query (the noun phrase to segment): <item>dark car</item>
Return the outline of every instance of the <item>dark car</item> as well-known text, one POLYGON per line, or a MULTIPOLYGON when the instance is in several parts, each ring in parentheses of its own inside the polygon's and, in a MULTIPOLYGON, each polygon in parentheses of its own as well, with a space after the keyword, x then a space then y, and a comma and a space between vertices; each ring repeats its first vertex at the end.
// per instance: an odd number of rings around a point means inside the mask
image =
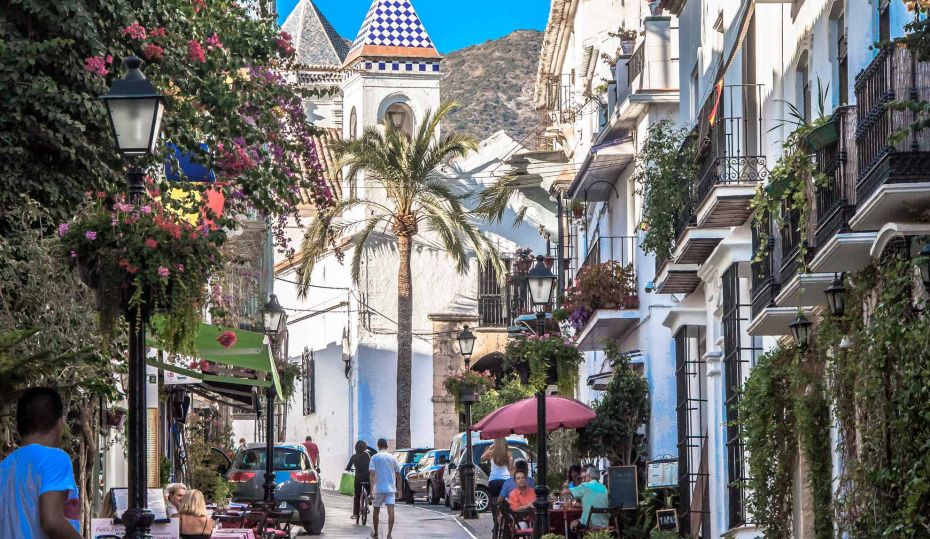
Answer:
MULTIPOLYGON (((319 475, 312 466, 306 449, 301 444, 277 444, 274 448, 272 460, 275 485, 275 498, 279 503, 279 508, 293 510, 298 517, 298 521, 310 535, 319 535, 325 523, 325 509, 320 490, 319 475)), ((249 444, 238 452, 225 474, 227 480, 235 486, 232 502, 247 503, 264 500, 264 476, 266 464, 266 449, 264 444, 249 444)))
POLYGON ((405 501, 412 502, 412 493, 409 492, 406 476, 419 462, 424 455, 434 448, 411 448, 395 450, 393 454, 400 466, 400 473, 402 480, 402 496, 405 501))
POLYGON ((439 504, 445 492, 445 488, 443 480, 446 465, 449 461, 449 450, 437 450, 428 451, 413 469, 407 473, 406 478, 409 492, 412 496, 421 495, 426 495, 430 504, 439 504))
MULTIPOLYGON (((490 507, 489 482, 490 464, 486 462, 481 463, 480 458, 493 442, 489 440, 473 441, 473 461, 475 465, 475 501, 476 509, 480 512, 486 511, 490 507)), ((466 461, 465 451, 461 451, 458 462, 450 462, 447 466, 445 481, 447 504, 454 509, 460 509, 462 501, 461 475, 458 471, 466 461)), ((530 463, 531 476, 534 468, 534 462, 532 449, 526 442, 508 439, 507 442, 514 460, 522 459, 530 463)))

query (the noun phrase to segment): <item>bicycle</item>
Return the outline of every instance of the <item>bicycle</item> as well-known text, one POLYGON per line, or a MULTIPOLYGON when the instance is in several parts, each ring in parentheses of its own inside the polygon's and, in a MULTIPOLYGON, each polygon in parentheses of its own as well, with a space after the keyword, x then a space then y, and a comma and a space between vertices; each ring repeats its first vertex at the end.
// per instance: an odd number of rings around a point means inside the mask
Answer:
POLYGON ((356 526, 360 523, 364 526, 367 525, 367 519, 370 511, 369 506, 370 502, 370 498, 367 487, 367 483, 362 483, 359 504, 359 510, 356 516, 356 526))

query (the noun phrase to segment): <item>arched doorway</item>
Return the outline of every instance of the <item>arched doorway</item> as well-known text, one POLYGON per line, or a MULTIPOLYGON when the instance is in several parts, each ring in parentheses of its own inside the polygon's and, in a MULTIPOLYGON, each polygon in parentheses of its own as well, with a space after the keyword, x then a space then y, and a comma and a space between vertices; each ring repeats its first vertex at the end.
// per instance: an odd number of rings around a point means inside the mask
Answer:
POLYGON ((397 102, 390 105, 387 109, 382 120, 396 128, 404 131, 409 136, 413 136, 414 126, 414 115, 412 109, 405 103, 397 102))

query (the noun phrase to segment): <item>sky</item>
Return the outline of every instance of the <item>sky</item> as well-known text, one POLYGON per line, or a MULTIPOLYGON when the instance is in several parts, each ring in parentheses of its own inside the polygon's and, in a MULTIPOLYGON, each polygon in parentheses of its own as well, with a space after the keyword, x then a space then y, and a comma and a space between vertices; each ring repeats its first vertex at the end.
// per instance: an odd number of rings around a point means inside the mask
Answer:
MULTIPOLYGON (((414 5, 431 38, 439 50, 443 54, 504 36, 517 29, 530 29, 543 30, 548 18, 550 0, 414 0, 414 5)), ((314 0, 317 7, 343 37, 353 41, 373 0, 314 0)), ((297 4, 297 0, 277 0, 279 22, 283 22, 297 4)))

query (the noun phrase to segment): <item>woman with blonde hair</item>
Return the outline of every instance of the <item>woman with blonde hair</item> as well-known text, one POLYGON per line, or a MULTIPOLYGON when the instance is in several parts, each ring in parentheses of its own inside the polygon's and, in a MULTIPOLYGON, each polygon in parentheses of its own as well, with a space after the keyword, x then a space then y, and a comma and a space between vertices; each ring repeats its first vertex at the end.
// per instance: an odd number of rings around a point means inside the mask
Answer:
POLYGON ((179 509, 180 527, 180 539, 209 539, 213 531, 213 521, 207 513, 205 500, 201 491, 194 489, 190 489, 182 500, 179 509))
POLYGON ((509 446, 504 438, 497 438, 493 443, 481 456, 480 461, 490 461, 491 470, 488 479, 489 501, 492 511, 493 524, 492 537, 498 537, 499 525, 497 501, 503 485, 511 476, 513 461, 509 446))

